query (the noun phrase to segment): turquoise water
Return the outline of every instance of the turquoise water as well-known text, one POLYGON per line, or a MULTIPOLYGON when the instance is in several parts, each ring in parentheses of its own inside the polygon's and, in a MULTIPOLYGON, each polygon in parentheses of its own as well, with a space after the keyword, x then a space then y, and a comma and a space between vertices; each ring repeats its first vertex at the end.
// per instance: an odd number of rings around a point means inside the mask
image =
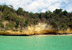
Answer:
POLYGON ((0 50, 72 50, 72 36, 0 36, 0 50))

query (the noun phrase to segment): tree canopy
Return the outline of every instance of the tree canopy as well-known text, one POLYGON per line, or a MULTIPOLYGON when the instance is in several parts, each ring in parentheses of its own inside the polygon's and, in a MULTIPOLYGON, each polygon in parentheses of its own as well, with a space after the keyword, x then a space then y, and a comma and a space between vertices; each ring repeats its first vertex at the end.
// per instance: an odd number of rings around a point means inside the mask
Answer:
MULTIPOLYGON (((4 5, 0 5, 0 21, 8 21, 9 23, 8 22, 7 26, 15 28, 13 27, 18 28, 19 28, 20 24, 22 24, 21 28, 22 26, 24 28, 28 25, 32 25, 33 24, 34 25, 40 22, 44 22, 50 24, 58 30, 61 29, 67 29, 67 28, 72 26, 72 12, 67 12, 65 9, 64 11, 61 9, 57 9, 52 12, 51 11, 47 11, 44 13, 40 12, 42 13, 33 13, 25 11, 21 8, 19 8, 16 10, 12 7, 14 6, 9 5, 11 6, 4 5), (13 24, 11 24, 12 21, 13 24)), ((4 28, 5 24, 4 26, 2 22, 0 22, 0 27, 3 28, 4 28)))

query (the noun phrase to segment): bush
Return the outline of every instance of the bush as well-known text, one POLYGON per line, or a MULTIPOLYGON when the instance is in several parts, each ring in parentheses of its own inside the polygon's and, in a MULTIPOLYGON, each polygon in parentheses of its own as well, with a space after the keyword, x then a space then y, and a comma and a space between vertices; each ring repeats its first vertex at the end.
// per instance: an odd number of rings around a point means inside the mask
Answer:
POLYGON ((0 27, 3 28, 4 28, 4 24, 0 22, 0 27))

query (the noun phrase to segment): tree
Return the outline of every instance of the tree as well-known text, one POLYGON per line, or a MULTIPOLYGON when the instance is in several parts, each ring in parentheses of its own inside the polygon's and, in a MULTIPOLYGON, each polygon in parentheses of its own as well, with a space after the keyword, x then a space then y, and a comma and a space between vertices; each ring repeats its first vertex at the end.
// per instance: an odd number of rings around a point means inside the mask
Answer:
POLYGON ((24 13, 22 8, 18 8, 18 10, 16 11, 18 15, 23 15, 23 13, 24 13))
POLYGON ((6 5, 4 5, 2 10, 3 12, 3 18, 7 20, 9 20, 8 15, 11 11, 10 10, 8 6, 6 5))
POLYGON ((28 14, 30 15, 30 18, 34 18, 34 14, 32 12, 28 14))
POLYGON ((68 12, 65 10, 63 11, 63 15, 67 15, 68 12))
POLYGON ((46 11, 45 14, 45 18, 47 19, 51 16, 52 12, 50 11, 46 11))
POLYGON ((16 13, 10 12, 9 14, 8 12, 7 18, 11 21, 16 21, 17 17, 18 18, 16 13))
POLYGON ((7 29, 13 29, 15 27, 15 23, 13 22, 9 22, 11 23, 7 23, 6 26, 7 29))
POLYGON ((1 21, 0 24, 0 28, 4 28, 4 25, 1 21))
POLYGON ((21 21, 21 19, 20 18, 16 18, 15 24, 16 22, 15 28, 17 29, 21 21))
POLYGON ((58 14, 62 12, 62 9, 55 9, 57 10, 53 11, 54 14, 58 14))
POLYGON ((3 6, 1 4, 0 7, 0 11, 2 11, 3 6))

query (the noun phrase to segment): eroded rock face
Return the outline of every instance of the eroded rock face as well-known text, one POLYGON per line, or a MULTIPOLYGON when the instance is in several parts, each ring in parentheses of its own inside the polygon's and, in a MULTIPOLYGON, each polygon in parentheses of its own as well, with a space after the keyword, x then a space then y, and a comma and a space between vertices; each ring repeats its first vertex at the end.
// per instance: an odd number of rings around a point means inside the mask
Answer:
POLYGON ((32 25, 27 27, 27 31, 31 34, 31 33, 34 34, 34 33, 37 34, 41 34, 46 33, 55 32, 55 30, 51 25, 44 23, 39 23, 36 25, 32 25))
POLYGON ((57 30, 56 32, 56 29, 52 27, 53 26, 46 23, 39 23, 36 25, 27 26, 24 30, 21 31, 23 32, 17 31, 8 30, 6 31, 0 31, 0 36, 1 34, 4 35, 33 35, 38 34, 36 35, 43 34, 61 34, 68 33, 66 34, 71 33, 72 35, 72 31, 69 27, 67 30, 57 30))

